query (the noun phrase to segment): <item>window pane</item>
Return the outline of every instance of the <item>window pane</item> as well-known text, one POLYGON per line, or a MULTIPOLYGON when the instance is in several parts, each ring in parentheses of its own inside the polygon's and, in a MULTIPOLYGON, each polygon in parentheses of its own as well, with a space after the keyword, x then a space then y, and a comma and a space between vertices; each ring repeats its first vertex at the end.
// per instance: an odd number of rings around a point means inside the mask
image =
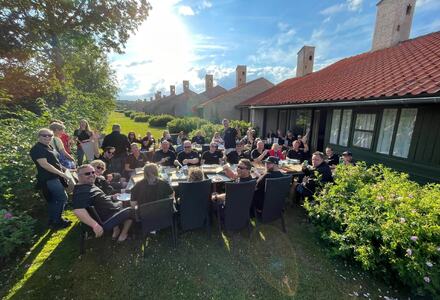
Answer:
POLYGON ((339 143, 339 145, 346 146, 348 145, 349 134, 350 130, 352 114, 352 110, 344 110, 343 112, 341 128, 339 143))
POLYGON ((391 145, 394 128, 397 113, 397 109, 385 109, 383 112, 383 116, 381 122, 379 135, 377 147, 377 152, 384 154, 389 154, 391 145))
POLYGON ((335 144, 337 144, 338 137, 339 133, 339 129, 340 119, 341 110, 333 110, 332 121, 331 126, 330 139, 330 143, 335 144))
POLYGON ((409 150, 417 114, 417 109, 402 109, 401 112, 399 123, 397 131, 396 138, 393 151, 393 155, 396 156, 406 158, 408 157, 409 150))
POLYGON ((372 141, 373 133, 369 132, 359 131, 355 131, 353 137, 353 145, 358 147, 370 149, 372 141))
POLYGON ((355 129, 363 130, 372 131, 374 130, 374 126, 376 114, 357 114, 356 120, 355 129))

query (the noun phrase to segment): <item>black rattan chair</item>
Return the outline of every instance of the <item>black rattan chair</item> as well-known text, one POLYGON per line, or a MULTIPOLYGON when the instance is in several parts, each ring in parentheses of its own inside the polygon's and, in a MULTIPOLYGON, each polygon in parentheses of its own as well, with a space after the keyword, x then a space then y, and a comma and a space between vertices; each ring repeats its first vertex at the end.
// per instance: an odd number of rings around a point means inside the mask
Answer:
POLYGON ((197 228, 206 227, 209 238, 210 236, 210 221, 209 206, 211 194, 211 189, 212 183, 210 179, 198 182, 185 182, 179 183, 180 202, 179 211, 181 228, 183 231, 192 230, 197 228))
POLYGON ((285 176, 277 178, 270 178, 266 179, 264 202, 263 210, 259 219, 262 223, 266 223, 274 221, 280 218, 281 220, 283 232, 287 232, 286 231, 284 216, 284 212, 285 200, 289 193, 290 189, 290 185, 292 180, 291 176, 285 176))
MULTIPOLYGON (((251 229, 250 218, 250 210, 255 189, 256 181, 252 179, 251 181, 239 183, 225 183, 225 192, 226 190, 224 213, 224 230, 239 230, 247 226, 250 234, 251 229)), ((218 209, 219 232, 221 232, 220 208, 218 209)))
POLYGON ((144 244, 145 244, 148 233, 158 230, 166 228, 171 227, 172 234, 172 238, 173 246, 176 247, 177 241, 175 224, 173 198, 169 197, 155 201, 142 204, 138 207, 138 214, 141 224, 142 231, 144 238, 144 244))
MULTIPOLYGON (((80 253, 81 255, 85 253, 85 242, 89 235, 93 235, 94 234, 90 227, 90 226, 87 225, 81 222, 80 225, 80 253)), ((86 208, 86 209, 90 216, 92 218, 101 226, 104 224, 96 211, 95 206, 91 206, 86 208)))

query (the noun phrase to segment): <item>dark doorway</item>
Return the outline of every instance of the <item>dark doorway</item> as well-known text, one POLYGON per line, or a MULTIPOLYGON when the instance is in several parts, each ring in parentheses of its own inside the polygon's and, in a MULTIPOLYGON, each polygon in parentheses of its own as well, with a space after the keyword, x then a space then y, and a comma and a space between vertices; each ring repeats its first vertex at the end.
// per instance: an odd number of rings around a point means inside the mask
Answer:
POLYGON ((318 131, 317 150, 320 151, 324 151, 325 149, 325 136, 326 124, 327 114, 327 110, 320 110, 319 127, 318 131))

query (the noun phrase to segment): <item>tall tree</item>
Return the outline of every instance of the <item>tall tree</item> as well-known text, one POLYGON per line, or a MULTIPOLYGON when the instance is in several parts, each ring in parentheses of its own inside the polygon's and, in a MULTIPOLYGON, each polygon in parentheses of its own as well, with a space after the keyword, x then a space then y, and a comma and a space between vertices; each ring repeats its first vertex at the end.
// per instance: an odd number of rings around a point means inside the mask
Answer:
POLYGON ((56 78, 62 86, 66 79, 64 71, 65 61, 65 53, 71 46, 73 41, 76 45, 83 40, 87 43, 90 39, 104 51, 112 50, 119 53, 123 51, 125 44, 129 37, 148 16, 151 6, 146 0, 2 0, 0 4, 0 58, 9 58, 41 56, 50 61, 56 78))

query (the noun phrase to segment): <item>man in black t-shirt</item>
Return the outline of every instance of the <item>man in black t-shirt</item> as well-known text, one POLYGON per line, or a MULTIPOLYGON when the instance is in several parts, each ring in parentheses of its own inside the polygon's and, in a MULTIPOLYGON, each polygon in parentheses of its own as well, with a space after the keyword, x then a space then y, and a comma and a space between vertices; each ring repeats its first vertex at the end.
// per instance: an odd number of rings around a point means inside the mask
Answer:
POLYGON ((175 152, 171 151, 170 148, 170 144, 167 140, 163 140, 161 143, 161 149, 155 152, 155 153, 153 157, 153 162, 159 164, 163 166, 174 166, 174 162, 176 158, 176 156, 175 152))
POLYGON ((228 154, 226 155, 227 161, 228 163, 233 164, 238 164, 239 160, 242 159, 249 159, 250 157, 250 155, 248 151, 244 151, 244 142, 240 141, 240 142, 236 144, 236 149, 228 154))
POLYGON ((218 150, 218 147, 216 143, 212 143, 211 142, 209 151, 205 151, 202 155, 201 163, 204 164, 220 164, 220 161, 223 160, 223 155, 222 151, 218 150))
POLYGON ((262 162, 264 160, 268 157, 269 157, 269 151, 266 149, 265 148, 264 142, 261 141, 261 140, 257 142, 257 148, 251 151, 251 160, 258 162, 262 162))
POLYGON ((236 129, 234 128, 229 127, 229 120, 225 119, 223 119, 222 123, 224 127, 224 137, 223 137, 225 149, 225 153, 226 155, 230 152, 234 150, 236 146, 236 140, 238 133, 236 129))
POLYGON ((194 143, 202 145, 205 144, 205 139, 202 135, 201 131, 197 131, 196 135, 192 138, 191 142, 194 143))
POLYGON ((200 160, 198 152, 192 150, 192 146, 190 141, 186 140, 183 144, 183 146, 184 150, 179 153, 177 157, 178 162, 182 165, 194 166, 198 166, 200 164, 200 160))
POLYGON ((287 153, 287 158, 291 159, 295 159, 300 161, 302 163, 306 158, 305 152, 304 151, 300 149, 301 142, 297 140, 296 139, 293 143, 292 148, 287 153))
POLYGON ((75 187, 73 193, 73 198, 72 202, 74 210, 73 211, 80 221, 92 228, 97 238, 103 235, 104 230, 113 230, 113 235, 111 236, 121 242, 127 239, 128 231, 132 223, 132 219, 134 215, 134 211, 131 207, 123 209, 120 202, 114 202, 111 200, 116 200, 117 195, 108 196, 100 189, 94 185, 94 183, 96 178, 94 169, 90 164, 80 166, 77 170, 78 176, 78 183, 75 187), (98 214, 103 223, 104 224, 100 224, 90 216, 87 210, 89 206, 93 206, 98 214), (123 228, 121 232, 119 225, 123 223, 123 228))
POLYGON ((115 172, 122 174, 124 169, 125 160, 127 156, 127 152, 130 148, 130 144, 126 135, 120 133, 121 129, 119 124, 114 124, 112 127, 112 133, 106 136, 103 141, 102 150, 109 146, 115 147, 115 151, 114 156, 112 161, 115 172))

